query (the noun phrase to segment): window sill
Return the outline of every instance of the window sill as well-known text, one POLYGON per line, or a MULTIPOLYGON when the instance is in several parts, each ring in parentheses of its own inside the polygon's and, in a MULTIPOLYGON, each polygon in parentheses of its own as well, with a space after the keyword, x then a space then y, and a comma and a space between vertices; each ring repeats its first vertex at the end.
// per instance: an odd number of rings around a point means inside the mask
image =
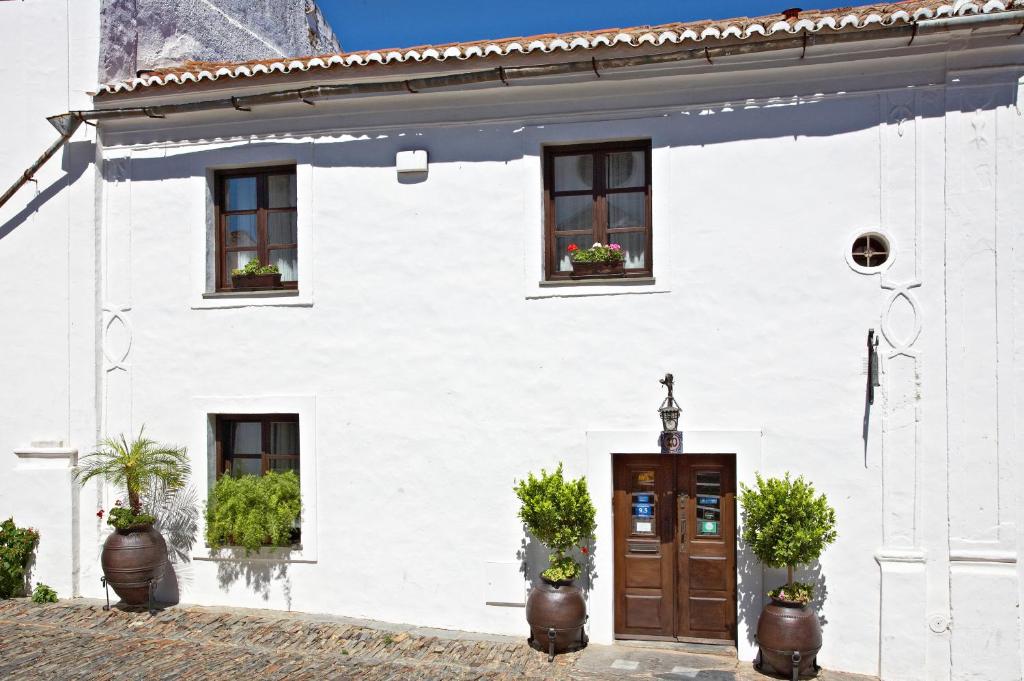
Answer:
POLYGON ((212 562, 251 562, 274 563, 316 563, 316 559, 306 553, 301 544, 290 547, 263 547, 257 552, 252 552, 247 555, 244 547, 228 546, 215 551, 206 546, 192 558, 197 561, 212 562))
POLYGON ((547 280, 538 282, 538 285, 542 288, 569 287, 584 286, 625 286, 654 285, 656 281, 654 277, 610 277, 606 278, 568 279, 547 280))
POLYGON ((263 306, 312 306, 313 302, 311 296, 293 288, 240 291, 205 292, 191 305, 192 309, 234 308, 240 307, 263 306))
POLYGON ((612 278, 572 279, 530 282, 524 295, 527 300, 624 295, 646 295, 670 292, 670 287, 664 280, 658 286, 654 277, 610 277, 612 278))

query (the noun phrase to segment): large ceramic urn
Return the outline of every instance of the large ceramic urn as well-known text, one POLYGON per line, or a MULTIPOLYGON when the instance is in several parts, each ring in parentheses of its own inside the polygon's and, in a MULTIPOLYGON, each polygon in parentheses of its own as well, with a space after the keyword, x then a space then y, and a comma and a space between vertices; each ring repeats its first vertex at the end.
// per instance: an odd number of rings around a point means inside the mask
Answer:
POLYGON ((108 536, 104 544, 101 556, 101 564, 106 582, 127 605, 137 606, 149 603, 151 595, 150 588, 162 576, 167 560, 167 546, 161 534, 149 524, 125 529, 117 529, 108 536))
POLYGON ((550 661, 557 652, 563 652, 584 647, 587 639, 583 628, 587 618, 585 601, 581 590, 570 581, 552 582, 542 577, 531 590, 526 605, 526 617, 531 629, 530 643, 542 650, 548 651, 550 661))
POLYGON ((807 676, 817 671, 816 656, 822 645, 822 634, 820 622, 812 605, 784 601, 773 598, 763 611, 758 622, 757 637, 760 653, 757 668, 762 671, 774 672, 795 679, 799 676, 807 676))

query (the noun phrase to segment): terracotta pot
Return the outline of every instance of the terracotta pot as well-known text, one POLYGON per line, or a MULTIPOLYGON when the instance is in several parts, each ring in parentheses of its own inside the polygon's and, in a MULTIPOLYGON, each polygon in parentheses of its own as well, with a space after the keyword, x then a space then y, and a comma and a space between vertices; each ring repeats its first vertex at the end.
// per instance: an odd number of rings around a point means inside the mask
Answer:
POLYGON ((273 274, 264 274, 254 275, 252 274, 232 275, 232 288, 238 290, 265 289, 281 288, 281 273, 275 273, 273 274))
POLYGON ((620 261, 615 263, 603 262, 579 262, 571 261, 573 272, 571 276, 575 278, 602 277, 621 277, 625 276, 624 267, 624 262, 620 261))
POLYGON ((543 578, 531 589, 526 606, 526 617, 531 629, 530 643, 549 653, 549 660, 553 659, 555 653, 585 647, 587 640, 583 628, 587 618, 585 601, 581 590, 569 581, 552 582, 543 578), (554 629, 554 640, 550 635, 554 629))
POLYGON ((108 584, 126 604, 135 606, 148 604, 150 596, 150 581, 161 577, 167 561, 167 547, 162 535, 150 525, 145 525, 127 529, 119 529, 110 534, 105 541, 101 556, 101 565, 108 584))
POLYGON ((773 598, 771 603, 766 606, 759 619, 756 639, 760 649, 758 669, 791 677, 794 664, 794 652, 799 652, 798 671, 800 676, 809 675, 817 671, 816 656, 822 645, 822 634, 820 622, 812 605, 781 601, 773 598))

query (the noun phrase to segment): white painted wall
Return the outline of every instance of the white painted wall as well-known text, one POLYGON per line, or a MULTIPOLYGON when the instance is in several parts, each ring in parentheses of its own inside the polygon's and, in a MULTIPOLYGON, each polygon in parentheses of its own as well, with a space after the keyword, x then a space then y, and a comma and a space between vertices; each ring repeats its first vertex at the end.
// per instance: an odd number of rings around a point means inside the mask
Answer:
MULTIPOLYGON (((0 319, 4 319, 0 372, 5 387, 0 393, 0 518, 13 516, 18 526, 35 526, 42 531, 33 579, 53 586, 61 597, 70 596, 76 587, 78 561, 73 552, 73 505, 78 497, 68 479, 69 458, 16 457, 14 451, 32 449, 32 442, 64 443, 66 448, 89 447, 96 440, 95 377, 95 236, 96 152, 94 128, 82 126, 68 145, 0 210, 0 319)), ((0 185, 4 190, 59 136, 45 118, 73 108, 90 108, 98 49, 98 0, 40 0, 0 3, 0 86, 3 90, 0 112, 0 185)))
MULTIPOLYGON (((93 322, 106 328, 96 417, 103 432, 137 430, 190 447, 198 472, 208 468, 207 410, 251 405, 303 414, 303 471, 315 464, 315 500, 303 528, 316 550, 290 560, 210 561, 203 550, 177 570, 181 601, 313 611, 500 633, 525 633, 522 608, 486 604, 514 596, 523 538, 512 488, 515 478, 563 460, 569 473, 591 475, 599 509, 608 510, 601 441, 654 450, 661 375, 675 373, 685 430, 703 433, 720 448, 732 432, 745 452, 740 478, 791 471, 807 475, 837 508, 840 538, 805 575, 826 581, 824 666, 894 679, 1018 679, 1021 667, 1018 477, 1019 306, 1015 244, 1021 233, 1024 140, 1019 68, 972 71, 957 62, 1021 63, 1020 48, 958 43, 958 57, 925 45, 918 61, 877 60, 850 67, 811 60, 748 73, 682 75, 360 101, 104 127, 98 297, 93 322), (545 144, 649 137, 653 144, 655 284, 628 287, 542 288, 540 152, 545 144), (296 162, 303 253, 299 297, 270 300, 205 299, 209 172, 218 166, 296 162), (898 254, 885 274, 859 274, 845 262, 852 234, 880 229, 892 237, 898 254), (884 380, 863 440, 867 328, 883 329, 884 380), (400 181, 394 166, 397 151, 427 150, 427 176, 400 181)), ((609 544, 604 512, 595 553, 591 630, 595 641, 608 640, 609 544)), ((82 594, 100 596, 96 551, 107 529, 87 510, 82 513, 82 594)), ((28 427, 57 417, 22 398, 5 411, 28 427)), ((32 244, 0 247, 21 272, 32 244)), ((774 587, 783 575, 754 568, 749 583, 774 587)), ((740 656, 748 660, 754 648, 745 627, 740 656)), ((94 285, 84 272, 68 289, 94 285)), ((6 370, 29 374, 27 361, 6 370)))

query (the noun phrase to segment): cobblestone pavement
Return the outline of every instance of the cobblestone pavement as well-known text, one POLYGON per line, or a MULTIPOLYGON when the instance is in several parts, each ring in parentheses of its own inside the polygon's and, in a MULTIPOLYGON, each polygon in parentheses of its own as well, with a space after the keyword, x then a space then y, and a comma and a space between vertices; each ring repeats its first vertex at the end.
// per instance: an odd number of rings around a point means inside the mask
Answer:
MULTIPOLYGON (((586 651, 561 655, 550 665, 545 655, 528 647, 523 639, 362 623, 340 619, 269 611, 235 610, 178 606, 155 614, 119 610, 103 611, 98 602, 84 599, 39 606, 23 598, 0 602, 0 679, 343 679, 555 679, 607 679, 654 678, 711 681, 766 679, 733 658, 620 646, 590 646, 586 651)), ((822 681, 851 681, 869 678, 823 672, 822 681)))

